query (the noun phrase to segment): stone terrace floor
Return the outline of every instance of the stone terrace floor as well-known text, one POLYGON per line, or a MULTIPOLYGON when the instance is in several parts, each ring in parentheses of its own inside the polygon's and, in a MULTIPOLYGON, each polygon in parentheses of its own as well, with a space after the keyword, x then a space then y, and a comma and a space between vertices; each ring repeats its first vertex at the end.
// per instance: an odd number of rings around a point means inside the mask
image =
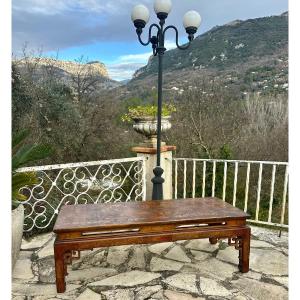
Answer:
POLYGON ((54 237, 52 233, 40 235, 29 241, 23 240, 21 252, 13 274, 12 292, 14 300, 42 300, 66 299, 89 300, 103 299, 112 300, 146 300, 157 299, 176 300, 209 299, 213 300, 222 299, 233 299, 237 300, 250 299, 276 300, 288 299, 288 235, 285 231, 279 239, 278 232, 252 226, 251 254, 250 259, 250 272, 245 274, 239 273, 237 268, 238 256, 238 251, 221 241, 216 245, 210 245, 208 239, 146 245, 137 245, 102 248, 92 251, 82 251, 80 260, 74 260, 72 266, 68 266, 67 291, 63 294, 57 294, 55 286, 53 247, 54 237))

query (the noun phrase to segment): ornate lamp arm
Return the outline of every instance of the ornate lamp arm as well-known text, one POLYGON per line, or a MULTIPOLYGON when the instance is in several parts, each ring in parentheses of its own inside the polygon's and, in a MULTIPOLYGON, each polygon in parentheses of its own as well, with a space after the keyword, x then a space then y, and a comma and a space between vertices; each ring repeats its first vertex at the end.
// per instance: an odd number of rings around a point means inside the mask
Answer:
POLYGON ((151 38, 152 34, 152 28, 156 27, 158 29, 158 33, 160 31, 160 27, 156 24, 155 23, 153 24, 149 27, 148 36, 148 40, 147 42, 143 42, 141 38, 142 30, 142 28, 137 28, 136 30, 138 37, 139 42, 144 46, 150 45, 148 44, 151 42, 152 36, 151 38))
POLYGON ((186 46, 180 45, 179 44, 179 35, 178 31, 176 27, 172 25, 168 26, 164 29, 163 34, 163 35, 165 39, 165 34, 168 29, 174 29, 174 30, 176 34, 176 44, 177 48, 179 48, 181 50, 185 50, 190 47, 191 42, 194 38, 194 35, 193 34, 189 34, 188 38, 189 40, 188 44, 186 46))

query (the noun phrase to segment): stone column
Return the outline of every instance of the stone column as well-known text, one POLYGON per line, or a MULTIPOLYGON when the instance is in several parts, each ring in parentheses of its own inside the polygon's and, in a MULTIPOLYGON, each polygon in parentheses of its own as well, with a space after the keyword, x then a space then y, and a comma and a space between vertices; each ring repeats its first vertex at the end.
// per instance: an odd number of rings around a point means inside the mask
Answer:
MULTIPOLYGON (((152 200, 152 192, 153 184, 151 180, 154 177, 153 170, 156 166, 156 157, 157 149, 150 147, 132 147, 132 151, 136 153, 138 157, 142 157, 146 158, 146 200, 152 200)), ((161 167, 163 168, 164 172, 162 177, 166 180, 163 184, 163 199, 168 200, 173 199, 172 190, 172 151, 176 150, 176 146, 165 146, 167 145, 161 147, 161 167)))

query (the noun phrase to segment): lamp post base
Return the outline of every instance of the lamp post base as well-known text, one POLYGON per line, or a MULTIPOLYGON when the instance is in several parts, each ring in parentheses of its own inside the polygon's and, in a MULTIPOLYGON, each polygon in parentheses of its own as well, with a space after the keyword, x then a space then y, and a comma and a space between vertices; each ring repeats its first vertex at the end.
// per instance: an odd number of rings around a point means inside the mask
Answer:
POLYGON ((153 187, 152 196, 152 200, 163 200, 163 184, 165 180, 162 177, 162 175, 164 171, 161 167, 158 166, 153 169, 153 172, 155 176, 155 177, 152 178, 153 187))

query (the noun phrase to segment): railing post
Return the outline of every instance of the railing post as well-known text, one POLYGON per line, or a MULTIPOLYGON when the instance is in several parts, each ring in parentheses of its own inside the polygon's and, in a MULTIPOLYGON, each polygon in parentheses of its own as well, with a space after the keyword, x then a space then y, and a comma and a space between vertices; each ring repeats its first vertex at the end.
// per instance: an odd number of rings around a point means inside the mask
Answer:
MULTIPOLYGON (((157 149, 149 147, 132 147, 132 151, 136 153, 137 157, 141 157, 145 158, 146 176, 146 200, 151 200, 152 196, 153 184, 151 180, 153 177, 153 170, 156 165, 156 157, 157 149)), ((161 167, 163 168, 164 172, 162 177, 164 178, 163 189, 163 199, 173 199, 172 190, 172 153, 176 148, 176 146, 161 146, 161 167)))

